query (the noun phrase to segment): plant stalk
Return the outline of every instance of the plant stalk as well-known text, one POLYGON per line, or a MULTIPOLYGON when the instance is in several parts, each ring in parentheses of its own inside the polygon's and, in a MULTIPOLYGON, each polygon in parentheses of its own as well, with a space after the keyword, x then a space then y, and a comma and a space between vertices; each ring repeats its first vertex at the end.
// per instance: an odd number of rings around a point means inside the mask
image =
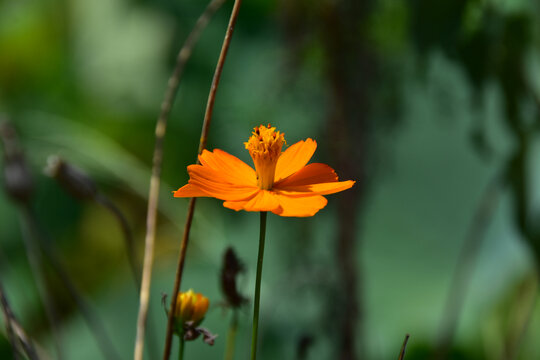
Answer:
POLYGON ((157 122, 156 126, 155 135, 156 140, 154 149, 152 173, 150 185, 147 215, 147 228, 145 238, 145 248, 143 264, 142 277, 140 289, 140 302, 137 323, 137 331, 134 354, 134 360, 142 360, 149 302, 152 271, 158 206, 159 196, 160 180, 163 156, 163 146, 167 123, 178 88, 185 66, 191 55, 194 47, 203 31, 216 11, 221 7, 225 0, 212 0, 197 21, 191 32, 188 36, 177 57, 176 65, 173 73, 169 79, 168 85, 157 122))
MULTIPOLYGON (((207 103, 200 141, 199 145, 198 154, 201 154, 205 148, 215 102, 216 94, 234 30, 242 0, 235 0, 224 39, 211 86, 207 103)), ((195 205, 195 198, 191 198, 189 204, 188 213, 181 244, 174 286, 172 294, 167 327, 163 360, 168 360, 170 356, 173 332, 174 316, 176 305, 175 300, 180 288, 183 271, 191 226, 195 205)))
POLYGON ((42 255, 39 249, 37 235, 31 221, 31 211, 29 206, 22 206, 19 208, 20 220, 23 234, 22 238, 25 244, 27 257, 30 267, 39 295, 44 307, 45 311, 51 330, 57 357, 59 360, 63 359, 63 353, 61 345, 59 324, 58 321, 58 314, 55 302, 45 277, 42 255))
POLYGON ((34 235, 42 254, 58 277, 77 307, 95 339, 99 348, 105 359, 121 359, 118 353, 113 342, 107 332, 103 323, 97 316, 78 289, 57 254, 52 242, 46 238, 44 231, 40 229, 37 217, 35 213, 29 206, 24 206, 24 216, 30 231, 34 235))
POLYGON ((251 360, 255 360, 256 358, 257 347, 258 327, 259 314, 260 292, 264 252, 266 227, 267 212, 260 212, 260 232, 259 247, 257 264, 256 281, 254 302, 253 323, 252 337, 251 350, 251 360))
POLYGON ((179 351, 178 360, 183 360, 184 351, 185 345, 185 341, 183 335, 181 336, 179 336, 179 351))
POLYGON ((399 360, 404 360, 405 353, 407 345, 407 343, 409 339, 410 335, 408 334, 406 334, 405 338, 402 345, 398 359, 399 360))

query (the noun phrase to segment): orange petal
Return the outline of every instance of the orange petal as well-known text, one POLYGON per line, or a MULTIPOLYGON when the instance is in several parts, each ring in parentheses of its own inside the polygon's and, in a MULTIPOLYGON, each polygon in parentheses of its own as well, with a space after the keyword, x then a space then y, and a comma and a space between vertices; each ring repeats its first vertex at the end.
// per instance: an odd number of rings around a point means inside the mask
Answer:
POLYGON ((227 152, 217 149, 212 152, 206 150, 198 157, 202 165, 210 168, 220 173, 223 179, 224 179, 228 182, 243 185, 249 185, 256 186, 257 182, 255 171, 248 165, 236 157, 227 153, 227 152))
POLYGON ((279 182, 274 184, 274 188, 279 188, 285 186, 291 186, 308 185, 312 184, 334 182, 338 181, 338 177, 334 170, 329 166, 325 164, 319 163, 312 163, 304 167, 297 172, 279 182))
POLYGON ((255 186, 238 185, 225 182, 223 176, 218 172, 202 165, 191 165, 187 167, 190 179, 188 184, 175 192, 175 197, 190 197, 201 196, 214 197, 223 200, 243 200, 252 197, 259 189, 255 186))
POLYGON ((189 180, 189 184, 199 188, 203 192, 207 193, 207 196, 215 197, 215 198, 227 201, 234 201, 245 200, 250 198, 260 190, 255 187, 243 187, 212 182, 207 180, 201 181, 192 179, 189 180))
POLYGON ((246 201, 225 201, 223 204, 224 207, 237 211, 243 210, 244 209, 244 205, 248 202, 246 201))
POLYGON ((237 211, 241 210, 250 211, 275 211, 281 208, 279 203, 278 203, 276 195, 273 192, 265 190, 260 190, 255 196, 250 199, 246 201, 228 201, 223 204, 226 207, 237 211))
POLYGON ((307 217, 315 215, 318 211, 326 206, 327 202, 326 198, 320 195, 300 197, 290 197, 277 191, 276 196, 281 208, 272 212, 278 215, 290 217, 307 217))
POLYGON ((190 180, 207 181, 231 187, 251 187, 256 188, 256 184, 249 185, 233 181, 230 176, 222 172, 214 170, 210 167, 201 165, 189 165, 187 168, 190 178, 190 180))
POLYGON ((316 142, 309 138, 304 141, 300 141, 287 148, 280 156, 277 163, 275 175, 275 183, 293 174, 303 168, 309 161, 313 155, 317 146, 316 142))
POLYGON ((310 194, 326 195, 335 193, 340 192, 346 190, 350 188, 354 185, 355 181, 348 180, 350 181, 335 182, 323 183, 307 185, 289 186, 281 186, 276 189, 285 194, 290 196, 303 197, 310 194))
POLYGON ((198 165, 190 165, 188 168, 188 172, 190 176, 189 184, 198 187, 199 189, 213 197, 224 200, 233 200, 231 201, 243 200, 249 198, 260 189, 255 186, 241 185, 227 182, 227 178, 223 176, 223 174, 206 166, 198 165))
POLYGON ((191 184, 186 184, 186 185, 177 190, 173 192, 175 198, 176 197, 210 197, 213 196, 203 191, 202 189, 191 184))

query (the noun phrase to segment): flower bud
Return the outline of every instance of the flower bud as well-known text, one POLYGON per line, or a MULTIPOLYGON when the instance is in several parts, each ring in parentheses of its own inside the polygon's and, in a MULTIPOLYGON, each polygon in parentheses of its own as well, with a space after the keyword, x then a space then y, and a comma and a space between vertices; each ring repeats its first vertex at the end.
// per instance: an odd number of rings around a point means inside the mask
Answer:
POLYGON ((177 293, 175 315, 177 324, 182 326, 182 328, 186 326, 191 327, 196 327, 202 322, 209 306, 209 299, 199 293, 195 293, 190 289, 189 291, 177 293))

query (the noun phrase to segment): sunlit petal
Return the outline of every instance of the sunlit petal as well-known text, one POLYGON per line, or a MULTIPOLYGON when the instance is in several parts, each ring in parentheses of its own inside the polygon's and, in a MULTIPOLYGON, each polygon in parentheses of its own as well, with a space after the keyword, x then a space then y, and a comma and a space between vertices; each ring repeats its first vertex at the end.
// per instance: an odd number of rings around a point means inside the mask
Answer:
POLYGON ((307 165, 297 172, 286 178, 274 184, 274 188, 281 188, 285 186, 293 186, 308 185, 312 184, 334 182, 338 181, 338 177, 334 170, 329 166, 325 164, 319 163, 313 163, 307 165))
POLYGON ((175 194, 176 197, 191 197, 195 195, 199 196, 209 196, 224 200, 241 200, 248 199, 259 190, 256 186, 251 186, 232 184, 227 182, 228 178, 216 171, 206 166, 200 165, 190 165, 188 168, 188 172, 190 176, 189 185, 192 185, 186 189, 179 189, 175 194), (197 191, 200 193, 197 195, 197 191))
POLYGON ((223 179, 231 183, 242 185, 256 186, 257 182, 256 172, 248 165, 236 157, 224 151, 216 149, 212 152, 205 150, 199 156, 199 160, 203 166, 206 166, 220 173, 223 179))
POLYGON ((283 152, 278 160, 275 173, 275 182, 279 181, 293 174, 303 168, 309 161, 315 152, 317 145, 315 141, 309 138, 304 141, 300 141, 290 146, 283 152))
POLYGON ((350 188, 354 185, 355 181, 350 181, 334 182, 324 183, 307 185, 291 186, 282 186, 278 189, 289 196, 295 196, 302 197, 310 194, 325 195, 331 194, 339 192, 346 190, 350 188))
POLYGON ((320 195, 300 197, 291 197, 277 192, 275 195, 279 203, 280 208, 272 212, 278 215, 289 217, 307 217, 315 215, 319 210, 325 207, 327 203, 327 199, 320 195))
POLYGON ((189 197, 212 197, 212 195, 205 192, 200 188, 188 183, 188 184, 173 192, 175 198, 176 197, 184 197, 182 198, 189 197))
POLYGON ((265 190, 260 190, 257 194, 250 199, 246 201, 228 201, 223 204, 226 207, 237 211, 241 210, 250 211, 275 211, 279 209, 280 205, 275 194, 273 192, 265 190))
POLYGON ((245 200, 250 198, 260 190, 255 187, 247 187, 235 186, 213 182, 205 180, 206 181, 201 181, 194 179, 189 180, 189 184, 200 188, 204 192, 211 195, 211 196, 222 200, 231 201, 245 200))

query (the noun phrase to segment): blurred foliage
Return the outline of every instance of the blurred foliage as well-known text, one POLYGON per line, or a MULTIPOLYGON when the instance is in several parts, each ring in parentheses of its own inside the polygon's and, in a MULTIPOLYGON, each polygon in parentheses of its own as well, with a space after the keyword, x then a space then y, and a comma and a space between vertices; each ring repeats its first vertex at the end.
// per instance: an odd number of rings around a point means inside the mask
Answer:
MULTIPOLYGON (((341 176, 365 176, 364 194, 350 201, 362 202, 360 211, 350 223, 362 240, 352 254, 358 266, 358 292, 365 318, 359 325, 369 359, 396 358, 405 333, 411 333, 406 360, 431 358, 452 273, 469 224, 488 181, 502 173, 506 180, 500 203, 486 231, 450 359, 498 359, 515 330, 513 309, 526 307, 530 273, 540 261, 540 229, 536 223, 539 201, 538 133, 540 125, 540 4, 525 0, 350 0, 282 1, 244 0, 219 90, 208 147, 220 148, 251 162, 243 147, 252 126, 269 122, 285 132, 288 144, 311 136, 320 144, 313 161, 328 161, 341 176), (344 105, 347 128, 329 122, 341 99, 344 105), (359 127, 362 133, 347 147, 335 138, 334 131, 356 136, 359 127), (346 92, 335 95, 340 85, 346 92)), ((132 355, 138 299, 128 266, 120 228, 107 211, 94 203, 75 200, 42 173, 48 155, 57 154, 89 173, 101 189, 126 215, 142 253, 155 120, 178 49, 206 4, 199 1, 97 0, 0 0, 0 113, 8 114, 18 131, 37 186, 32 203, 44 231, 75 281, 109 331, 119 352, 128 358, 132 355)), ((261 304, 261 358, 294 358, 307 337, 306 359, 335 359, 341 334, 336 326, 343 298, 334 243, 340 227, 340 195, 329 197, 329 205, 314 218, 298 219, 270 217, 261 304)), ((187 182, 186 166, 194 161, 206 99, 232 2, 219 11, 197 45, 187 68, 172 112, 166 142, 151 313, 156 344, 161 348, 166 319, 159 298, 170 291, 187 202, 170 197, 170 191, 187 182)), ((190 342, 185 358, 214 359, 223 352, 230 313, 220 307, 219 273, 223 251, 231 244, 247 267, 238 284, 241 294, 252 294, 256 258, 257 214, 231 212, 214 199, 202 199, 198 204, 183 286, 208 295, 212 305, 203 325, 220 335, 214 347, 190 342)), ((16 207, 0 192, 0 273, 12 308, 27 331, 52 354, 51 333, 26 259, 16 207)), ((62 307, 61 327, 66 358, 95 359, 101 356, 85 323, 53 272, 48 269, 55 298, 62 307)), ((540 315, 535 311, 521 342, 520 359, 533 359, 539 356, 540 315)), ((236 358, 247 358, 250 338, 250 309, 241 312, 236 358)), ((9 358, 10 345, 1 337, 0 358, 9 358)))
MULTIPOLYGON (((509 12, 496 2, 480 1, 463 1, 447 2, 448 8, 429 11, 429 7, 436 7, 433 2, 419 0, 411 3, 418 8, 417 14, 430 13, 429 20, 417 19, 413 23, 413 38, 420 52, 424 52, 434 47, 438 47, 462 65, 476 92, 481 92, 489 82, 496 82, 503 92, 505 115, 504 120, 510 135, 516 143, 515 149, 508 155, 508 162, 504 165, 509 187, 515 199, 515 222, 523 237, 530 245, 537 258, 536 263, 540 265, 540 234, 536 225, 530 223, 536 217, 531 194, 530 160, 533 150, 531 144, 539 131, 540 117, 540 96, 536 82, 530 74, 529 61, 537 68, 540 64, 532 55, 538 51, 539 29, 533 26, 538 20, 538 4, 531 3, 509 12)), ((490 153, 491 145, 486 139, 486 131, 482 124, 474 128, 472 138, 476 149, 482 153, 490 153)))

